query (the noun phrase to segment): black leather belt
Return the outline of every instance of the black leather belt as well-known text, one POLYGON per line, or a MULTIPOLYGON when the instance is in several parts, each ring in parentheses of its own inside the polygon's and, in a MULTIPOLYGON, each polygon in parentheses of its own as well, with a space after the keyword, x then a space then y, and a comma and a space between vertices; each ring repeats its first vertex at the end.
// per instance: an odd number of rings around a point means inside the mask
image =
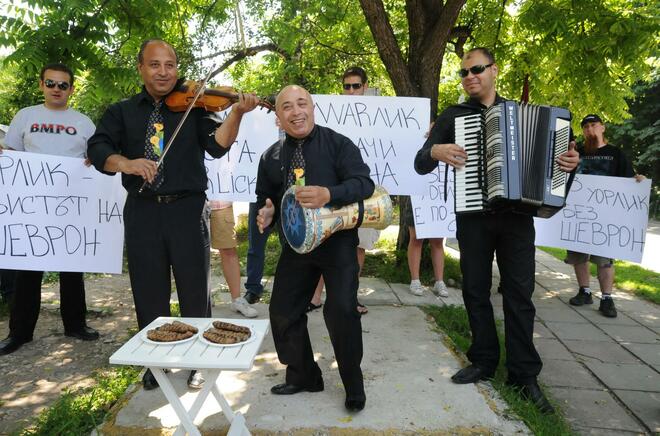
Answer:
POLYGON ((143 199, 152 200, 158 203, 163 204, 168 204, 180 199, 191 196, 196 195, 202 195, 198 193, 179 193, 181 194, 159 195, 138 195, 135 197, 143 199))

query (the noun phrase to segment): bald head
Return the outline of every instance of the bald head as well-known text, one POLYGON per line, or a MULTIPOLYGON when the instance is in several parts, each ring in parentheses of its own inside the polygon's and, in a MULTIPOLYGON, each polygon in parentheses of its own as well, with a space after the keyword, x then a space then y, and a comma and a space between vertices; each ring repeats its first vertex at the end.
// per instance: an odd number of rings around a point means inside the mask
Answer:
POLYGON ((301 139, 306 137, 313 129, 315 124, 314 117, 314 105, 310 93, 305 89, 297 85, 288 85, 280 91, 276 99, 276 113, 283 130, 292 137, 301 139))
POLYGON ((277 96, 275 105, 277 109, 284 100, 290 98, 292 93, 297 96, 302 93, 304 95, 309 99, 309 102, 313 104, 312 100, 311 95, 306 89, 298 85, 288 85, 279 92, 277 96))

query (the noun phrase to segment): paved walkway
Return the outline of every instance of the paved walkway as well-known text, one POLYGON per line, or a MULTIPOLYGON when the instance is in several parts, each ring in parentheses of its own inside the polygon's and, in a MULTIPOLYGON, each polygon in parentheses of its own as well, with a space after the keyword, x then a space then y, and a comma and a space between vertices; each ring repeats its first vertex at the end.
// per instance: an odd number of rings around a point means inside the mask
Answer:
MULTIPOLYGON (((249 373, 224 375, 231 403, 240 406, 251 430, 259 434, 281 433, 312 434, 386 432, 395 434, 453 432, 492 432, 498 435, 529 431, 520 423, 509 419, 501 402, 488 383, 463 386, 453 385, 448 378, 461 366, 460 359, 449 351, 417 306, 423 304, 462 304, 459 290, 450 288, 451 296, 440 301, 427 292, 422 298, 411 295, 404 284, 390 284, 378 279, 361 279, 360 300, 371 309, 363 319, 365 354, 363 365, 368 396, 367 407, 361 414, 349 415, 342 408, 343 395, 328 337, 319 311, 310 314, 309 325, 314 348, 325 377, 326 391, 318 394, 300 394, 289 397, 271 397, 268 387, 283 380, 283 366, 278 364, 271 337, 266 340, 253 370, 249 373)), ((571 267, 538 250, 535 301, 537 308, 535 341, 544 361, 544 368, 540 379, 563 412, 575 431, 581 434, 650 434, 660 432, 660 308, 628 294, 615 293, 619 317, 611 320, 597 313, 598 299, 592 306, 576 308, 567 304, 576 288, 571 267)), ((107 434, 137 432, 150 428, 175 426, 177 422, 159 391, 146 392, 137 389, 105 429, 107 434)), ((202 430, 210 432, 226 427, 227 423, 213 404, 199 414, 204 416, 202 430)), ((213 316, 233 316, 226 305, 227 293, 221 293, 213 316)), ((502 317, 502 297, 494 293, 493 302, 498 316, 502 317)), ((185 392, 184 374, 175 374, 178 390, 185 392)), ((267 306, 259 305, 260 317, 267 315, 267 306)), ((192 402, 195 393, 187 393, 185 401, 192 402)))
MULTIPOLYGON (((572 268, 544 252, 536 251, 537 270, 535 300, 537 306, 536 343, 544 362, 541 380, 549 388, 549 392, 560 404, 567 418, 575 430, 583 434, 631 434, 660 432, 660 307, 629 294, 617 291, 614 296, 619 315, 615 319, 602 317, 597 310, 599 299, 592 306, 574 307, 567 302, 577 291, 572 268)), ((598 293, 598 284, 592 281, 592 288, 598 293)), ((494 299, 501 308, 500 297, 494 299)))
MULTIPOLYGON (((242 412, 252 433, 258 435, 347 435, 488 434, 530 434, 525 425, 506 413, 506 405, 488 384, 470 385, 454 385, 449 378, 462 366, 461 360, 446 347, 442 336, 419 308, 406 304, 408 300, 417 304, 437 302, 433 296, 418 297, 410 296, 405 285, 389 285, 381 280, 368 278, 362 281, 361 297, 369 306, 369 313, 362 320, 364 344, 363 368, 367 398, 366 408, 358 414, 349 414, 342 405, 345 396, 321 310, 309 313, 308 324, 316 358, 323 372, 325 391, 317 393, 301 393, 290 396, 273 396, 269 391, 271 386, 284 381, 284 367, 277 359, 271 334, 267 336, 252 370, 244 373, 224 372, 220 380, 229 403, 242 412)), ((179 422, 159 390, 146 392, 138 386, 127 398, 115 417, 98 432, 105 435, 128 435, 161 434, 158 429, 175 427, 179 422)), ((223 434, 229 424, 214 401, 207 401, 200 413, 200 428, 203 434, 223 434)), ((185 374, 172 372, 173 383, 185 406, 192 404, 197 393, 186 390, 185 374)), ((214 293, 217 300, 213 313, 216 317, 237 317, 228 308, 228 293, 214 293)), ((261 317, 267 316, 267 305, 257 304, 261 317)), ((265 287, 270 288, 271 279, 265 287)))

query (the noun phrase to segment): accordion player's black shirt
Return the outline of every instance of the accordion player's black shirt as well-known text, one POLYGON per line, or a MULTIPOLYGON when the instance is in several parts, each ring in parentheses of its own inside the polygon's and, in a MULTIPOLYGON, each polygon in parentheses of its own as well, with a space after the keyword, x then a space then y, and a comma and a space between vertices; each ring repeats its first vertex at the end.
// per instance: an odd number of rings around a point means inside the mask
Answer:
MULTIPOLYGON (((319 186, 326 187, 330 190, 331 199, 327 206, 332 207, 340 207, 371 197, 376 186, 370 176, 370 168, 364 163, 359 149, 350 139, 328 128, 316 125, 304 141, 303 152, 305 163, 305 184, 309 186, 319 186)), ((275 207, 274 224, 279 217, 280 202, 287 188, 286 181, 295 146, 295 139, 287 135, 283 145, 278 142, 270 146, 262 155, 259 165, 256 189, 258 209, 264 206, 266 198, 270 198, 275 207)))
MULTIPOLYGON (((431 157, 431 149, 434 144, 455 143, 455 118, 457 117, 481 113, 487 107, 474 98, 471 98, 464 103, 451 106, 444 110, 436 120, 434 125, 426 141, 421 149, 417 152, 414 163, 415 170, 422 175, 432 172, 437 166, 439 162, 431 157)), ((495 104, 501 103, 507 100, 496 94, 495 104)))

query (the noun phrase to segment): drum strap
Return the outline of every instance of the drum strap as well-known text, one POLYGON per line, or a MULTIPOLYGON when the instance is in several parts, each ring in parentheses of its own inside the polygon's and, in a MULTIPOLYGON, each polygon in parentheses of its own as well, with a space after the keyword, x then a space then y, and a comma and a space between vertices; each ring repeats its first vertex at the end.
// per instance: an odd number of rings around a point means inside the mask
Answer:
POLYGON ((360 227, 362 224, 364 216, 364 202, 365 201, 362 200, 358 201, 358 218, 357 222, 356 227, 360 227))

